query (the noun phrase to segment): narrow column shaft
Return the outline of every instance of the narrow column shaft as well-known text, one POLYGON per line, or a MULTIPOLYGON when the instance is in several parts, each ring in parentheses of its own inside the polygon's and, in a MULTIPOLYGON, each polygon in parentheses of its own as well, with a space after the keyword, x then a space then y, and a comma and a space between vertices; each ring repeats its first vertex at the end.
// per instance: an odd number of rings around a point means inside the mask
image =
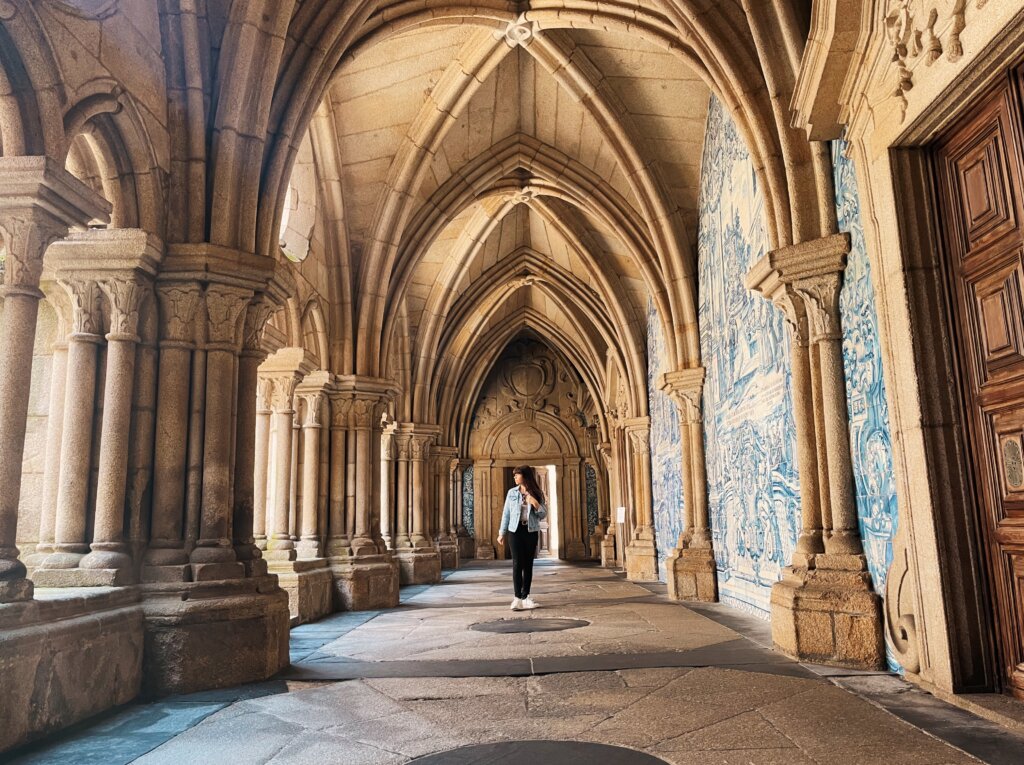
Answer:
POLYGON ((291 423, 292 433, 290 443, 291 449, 289 461, 290 469, 288 483, 289 487, 288 502, 288 520, 287 524, 288 534, 292 541, 297 541, 299 520, 298 497, 300 487, 299 464, 299 450, 301 438, 301 430, 296 417, 294 415, 291 423))
POLYGON ((794 558, 794 565, 806 566, 809 562, 807 556, 823 552, 821 509, 821 500, 818 490, 818 464, 814 430, 814 407, 810 358, 806 337, 802 339, 794 332, 791 347, 792 371, 792 385, 797 446, 798 467, 801 480, 801 531, 795 551, 802 559, 794 558))
POLYGON ((684 399, 679 404, 680 428, 680 439, 683 481, 682 482, 684 510, 683 514, 684 526, 679 542, 679 547, 685 547, 689 545, 694 533, 694 510, 696 478, 693 473, 694 460, 692 452, 692 440, 690 432, 690 424, 687 418, 687 406, 684 399))
POLYGON ((329 488, 328 555, 333 556, 347 554, 349 550, 345 510, 346 478, 347 466, 346 451, 347 431, 344 426, 347 416, 344 411, 345 403, 335 398, 332 402, 332 426, 330 430, 330 483, 329 488))
POLYGON ((98 569, 127 569, 132 565, 123 538, 125 500, 136 346, 137 338, 132 336, 109 334, 107 340, 106 369, 95 514, 91 551, 80 563, 80 567, 98 569))
POLYGON ((269 407, 269 393, 265 392, 270 385, 269 381, 261 380, 256 415, 254 453, 254 510, 253 531, 256 545, 265 549, 267 536, 267 495, 268 479, 271 411, 269 407))
POLYGON ((811 475, 816 475, 822 531, 822 535, 826 539, 830 536, 832 527, 831 506, 828 467, 828 457, 824 421, 824 414, 820 368, 820 346, 816 342, 808 348, 811 383, 811 399, 813 412, 814 448, 816 471, 811 475))
POLYGON ((355 495, 355 532, 353 542, 353 550, 358 554, 359 550, 370 548, 376 553, 376 547, 370 535, 370 508, 372 487, 371 464, 371 431, 369 427, 358 427, 356 431, 355 495))
POLYGON ((42 556, 53 552, 55 535, 56 512, 61 460, 61 446, 66 387, 68 350, 65 340, 54 347, 51 370, 51 379, 46 438, 46 447, 42 491, 39 542, 36 548, 36 554, 42 556))
POLYGON ((409 482, 409 454, 407 437, 403 437, 398 443, 397 448, 396 475, 396 530, 395 545, 396 549, 410 548, 412 544, 409 534, 409 515, 410 511, 409 482))
POLYGON ((851 451, 849 441, 848 418, 842 360, 841 340, 829 338, 820 342, 820 355, 824 424, 827 448, 829 456, 828 467, 829 487, 832 512, 832 533, 826 543, 826 551, 832 554, 849 554, 858 555, 863 552, 859 531, 854 489, 851 451))
POLYGON ((303 466, 302 482, 303 488, 302 495, 300 545, 304 557, 319 557, 318 511, 320 458, 319 451, 321 425, 319 415, 321 400, 319 396, 306 396, 307 413, 302 428, 303 466))
POLYGON ((688 428, 690 440, 691 460, 691 480, 693 488, 693 536, 691 545, 696 548, 708 548, 712 543, 709 526, 707 499, 706 459, 705 455, 703 427, 700 408, 691 403, 690 407, 688 428))
POLYGON ((275 409, 273 416, 275 433, 274 488, 273 509, 268 536, 268 550, 291 550, 294 546, 289 530, 289 511, 292 441, 292 427, 294 412, 290 407, 286 409, 275 409))
POLYGON ((381 534, 388 548, 394 549, 394 481, 393 436, 385 433, 382 437, 381 468, 381 534))
POLYGON ((68 377, 76 382, 66 392, 61 450, 63 463, 61 470, 58 493, 54 551, 42 564, 42 568, 75 568, 88 549, 86 527, 93 438, 93 416, 95 405, 97 365, 97 346, 103 339, 97 334, 76 331, 69 338, 68 363, 68 377))
POLYGON ((19 559, 16 543, 22 467, 31 381, 32 357, 39 303, 42 294, 37 287, 20 288, 7 286, 3 288, 4 305, 0 335, 0 602, 31 597, 31 585, 25 582, 26 567, 19 559))
MULTIPOLYGON (((238 361, 238 388, 235 433, 233 541, 236 556, 239 561, 251 561, 261 559, 261 554, 255 542, 257 485, 256 478, 259 446, 257 442, 260 417, 257 413, 256 406, 258 382, 258 367, 265 356, 259 348, 247 347, 240 355, 238 361)), ((263 476, 260 515, 260 532, 264 533, 265 514, 265 499, 266 441, 264 432, 263 445, 263 476)))
POLYGON ((424 467, 422 453, 418 448, 414 439, 411 463, 411 483, 410 490, 412 522, 412 531, 411 538, 414 547, 424 547, 428 545, 424 527, 424 467))

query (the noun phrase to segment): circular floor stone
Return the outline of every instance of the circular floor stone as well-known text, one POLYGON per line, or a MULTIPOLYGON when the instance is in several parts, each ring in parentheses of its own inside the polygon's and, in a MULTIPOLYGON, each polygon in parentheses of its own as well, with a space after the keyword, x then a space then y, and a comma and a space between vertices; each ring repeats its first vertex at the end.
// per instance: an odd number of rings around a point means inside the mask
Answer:
POLYGON ((560 631, 589 626, 590 622, 585 620, 565 618, 512 618, 474 624, 470 626, 471 630, 494 633, 505 634, 560 631))
POLYGON ((418 758, 412 761, 424 765, 521 765, 526 762, 532 765, 593 765, 597 763, 604 765, 664 765, 666 761, 648 754, 620 747, 586 742, 552 741, 511 741, 469 746, 418 758))

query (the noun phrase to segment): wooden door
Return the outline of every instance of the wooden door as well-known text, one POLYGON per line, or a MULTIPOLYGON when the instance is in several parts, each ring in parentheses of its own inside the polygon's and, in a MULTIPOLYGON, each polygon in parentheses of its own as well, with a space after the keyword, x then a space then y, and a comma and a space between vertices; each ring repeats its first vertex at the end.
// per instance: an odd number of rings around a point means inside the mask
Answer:
POLYGON ((1007 73, 996 91, 968 111, 968 116, 937 143, 934 154, 958 363, 968 447, 990 577, 993 618, 1006 690, 1024 699, 1024 449, 1024 240, 1024 166, 1021 73, 1007 73))

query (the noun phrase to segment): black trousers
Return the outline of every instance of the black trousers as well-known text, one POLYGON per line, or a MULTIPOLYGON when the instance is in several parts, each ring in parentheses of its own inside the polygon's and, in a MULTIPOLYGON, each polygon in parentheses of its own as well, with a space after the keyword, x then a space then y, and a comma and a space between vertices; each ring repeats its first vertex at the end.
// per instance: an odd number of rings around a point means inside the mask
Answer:
POLYGON ((532 582, 533 564, 536 554, 540 532, 529 532, 527 524, 520 524, 513 533, 509 534, 509 542, 513 565, 513 579, 515 598, 525 598, 529 596, 532 582))

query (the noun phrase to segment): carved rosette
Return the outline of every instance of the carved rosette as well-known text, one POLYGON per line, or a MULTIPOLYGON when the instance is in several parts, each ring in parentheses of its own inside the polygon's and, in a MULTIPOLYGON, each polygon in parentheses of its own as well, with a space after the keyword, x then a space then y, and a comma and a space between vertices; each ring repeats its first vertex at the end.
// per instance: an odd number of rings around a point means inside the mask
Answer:
POLYGON ((101 281, 99 285, 110 306, 110 329, 107 339, 114 340, 119 339, 137 341, 140 309, 149 286, 136 277, 125 279, 109 279, 101 281))
POLYGON ((239 343, 240 319, 251 298, 251 294, 247 291, 213 285, 207 288, 205 295, 207 314, 207 328, 208 346, 225 350, 235 350, 239 343))
POLYGON ((98 284, 92 280, 71 278, 61 280, 61 284, 65 289, 70 299, 72 310, 72 334, 78 334, 99 335, 102 330, 101 294, 98 284))
POLYGON ((508 22, 505 28, 494 32, 494 39, 502 40, 511 48, 526 46, 532 41, 538 30, 537 23, 528 20, 524 12, 516 18, 508 22))
POLYGON ((164 340, 179 343, 191 343, 194 339, 195 329, 193 324, 200 295, 198 284, 168 284, 158 286, 156 292, 160 307, 162 336, 164 340))
POLYGON ((824 340, 842 340, 842 334, 839 304, 841 277, 840 273, 830 273, 800 280, 794 283, 794 287, 803 300, 810 324, 812 341, 817 342, 824 340))

